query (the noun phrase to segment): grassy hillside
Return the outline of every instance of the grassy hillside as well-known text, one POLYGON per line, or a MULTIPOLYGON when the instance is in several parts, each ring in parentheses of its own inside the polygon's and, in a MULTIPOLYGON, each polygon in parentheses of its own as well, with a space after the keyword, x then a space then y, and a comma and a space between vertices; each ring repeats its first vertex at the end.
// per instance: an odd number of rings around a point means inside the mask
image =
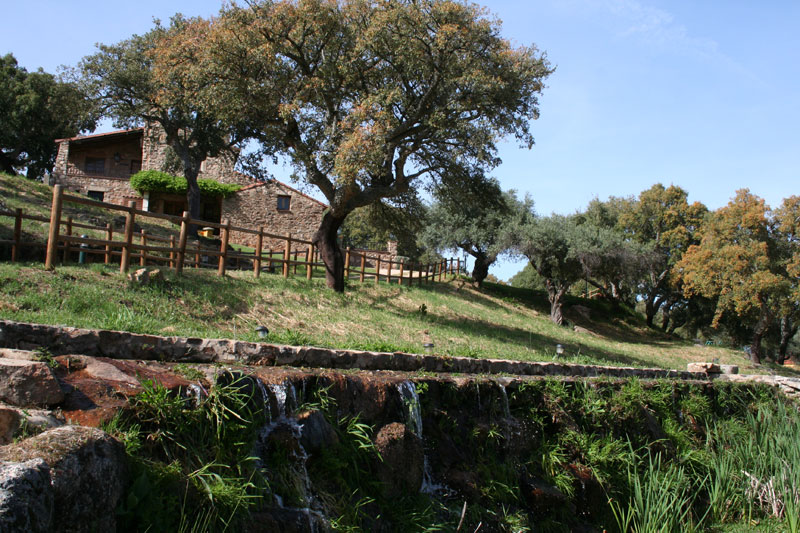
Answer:
POLYGON ((1 263, 0 268, 0 318, 83 327, 127 330, 141 333, 232 338, 256 341, 255 326, 262 324, 270 327, 272 342, 385 351, 421 352, 423 342, 433 341, 435 353, 453 356, 504 358, 522 360, 553 360, 557 342, 567 348, 563 360, 601 364, 685 368, 686 362, 719 359, 722 363, 747 364, 740 352, 724 348, 699 346, 646 329, 641 318, 613 311, 600 302, 572 300, 588 308, 590 321, 568 306, 566 315, 586 332, 556 326, 549 321, 544 299, 528 291, 489 284, 482 292, 459 280, 413 288, 367 283, 351 283, 343 296, 326 289, 322 280, 288 279, 266 273, 258 280, 248 273, 234 273, 222 279, 207 271, 187 270, 182 278, 167 271, 164 283, 143 287, 132 285, 112 267, 100 265, 58 267, 55 273, 45 272, 39 263, 17 264, 1 263))
MULTIPOLYGON (((19 208, 23 210, 23 214, 41 217, 49 220, 53 190, 50 186, 19 176, 12 176, 0 172, 0 211, 14 211, 19 208)), ((98 208, 66 202, 63 205, 62 219, 72 218, 74 222, 104 227, 106 223, 111 223, 117 232, 124 226, 124 214, 120 212, 113 212, 98 208)), ((24 220, 22 230, 23 242, 27 243, 36 242, 46 244, 49 222, 24 220)), ((136 223, 150 234, 166 236, 176 231, 176 227, 168 222, 152 219, 145 220, 139 219, 136 223)), ((0 215, 0 240, 11 239, 13 234, 14 217, 0 215)), ((91 237, 105 238, 105 232, 82 229, 77 229, 76 234, 86 234, 91 237)), ((24 256, 29 256, 31 248, 23 247, 24 256)))
MULTIPOLYGON (((168 273, 165 283, 145 288, 130 286, 115 268, 100 265, 59 267, 56 273, 45 273, 40 262, 13 265, 0 262, 0 317, 33 322, 136 331, 142 333, 256 339, 253 329, 260 324, 269 326, 273 342, 386 351, 421 352, 423 342, 434 342, 434 353, 453 356, 486 357, 526 360, 553 360, 557 343, 566 348, 565 360, 600 364, 684 368, 687 362, 718 359, 723 363, 748 364, 740 352, 718 347, 700 347, 647 328, 639 316, 614 309, 604 302, 570 299, 565 314, 578 329, 554 326, 548 319, 548 304, 542 293, 487 283, 482 292, 459 280, 417 288, 351 283, 345 295, 333 294, 320 280, 288 279, 266 274, 258 281, 248 273, 232 273, 222 280, 209 272, 188 271, 180 278, 168 273)), ((23 178, 0 174, 0 209, 24 208, 25 212, 48 218, 52 188, 23 178)), ((67 203, 64 214, 84 223, 106 223, 108 212, 67 203)), ((47 222, 25 222, 25 240, 46 240, 47 222)), ((11 237, 13 218, 0 216, 0 239, 11 237)), ((147 226, 148 232, 168 231, 170 224, 147 226)))

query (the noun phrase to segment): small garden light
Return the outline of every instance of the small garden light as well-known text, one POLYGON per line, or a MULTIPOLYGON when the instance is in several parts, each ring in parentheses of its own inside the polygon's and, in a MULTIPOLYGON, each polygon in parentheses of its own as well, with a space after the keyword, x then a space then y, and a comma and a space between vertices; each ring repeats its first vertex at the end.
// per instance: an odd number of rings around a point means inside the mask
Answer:
POLYGON ((560 356, 563 355, 565 350, 564 349, 563 345, 559 344, 557 344, 556 347, 556 354, 560 356))
POLYGON ((259 325, 255 330, 258 335, 260 339, 266 339, 269 335, 269 330, 266 326, 262 325, 259 325))
POLYGON ((423 349, 425 353, 433 353, 434 343, 430 342, 425 342, 427 343, 423 343, 423 349))

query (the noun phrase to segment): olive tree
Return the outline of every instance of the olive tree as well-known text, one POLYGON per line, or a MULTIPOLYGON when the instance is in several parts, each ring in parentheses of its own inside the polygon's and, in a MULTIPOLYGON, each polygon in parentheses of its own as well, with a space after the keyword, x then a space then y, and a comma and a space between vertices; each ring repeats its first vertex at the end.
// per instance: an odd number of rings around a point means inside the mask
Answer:
POLYGON ((479 287, 487 276, 490 267, 507 248, 502 238, 505 226, 512 220, 512 213, 517 207, 518 201, 513 192, 503 192, 496 180, 477 180, 462 187, 445 189, 438 194, 428 213, 427 223, 420 237, 422 245, 440 253, 450 250, 460 249, 474 258, 472 278, 479 287))

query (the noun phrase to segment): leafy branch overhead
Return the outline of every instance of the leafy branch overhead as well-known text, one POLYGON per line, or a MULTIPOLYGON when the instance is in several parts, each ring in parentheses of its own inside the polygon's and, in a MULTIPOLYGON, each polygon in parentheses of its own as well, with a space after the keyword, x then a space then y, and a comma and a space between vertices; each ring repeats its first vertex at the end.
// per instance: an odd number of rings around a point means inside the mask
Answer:
POLYGON ((472 176, 497 165, 496 142, 504 136, 514 136, 529 148, 534 143, 529 121, 538 117, 538 95, 552 70, 546 58, 534 47, 513 48, 500 34, 500 23, 477 6, 441 0, 379 2, 309 0, 298 2, 252 2, 246 7, 227 7, 205 37, 185 42, 195 60, 182 65, 183 78, 206 80, 202 93, 204 108, 213 109, 232 123, 248 123, 265 154, 286 156, 302 181, 319 188, 331 207, 314 239, 328 268, 330 285, 343 290, 342 257, 335 241, 338 228, 352 210, 413 191, 423 182, 447 187, 465 175, 472 176))

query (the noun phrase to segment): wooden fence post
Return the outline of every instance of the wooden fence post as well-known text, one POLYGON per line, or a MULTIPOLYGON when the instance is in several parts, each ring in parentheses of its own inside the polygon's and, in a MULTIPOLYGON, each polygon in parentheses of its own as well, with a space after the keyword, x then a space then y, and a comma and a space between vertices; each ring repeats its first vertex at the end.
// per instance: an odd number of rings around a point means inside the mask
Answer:
POLYGON ((387 272, 387 284, 391 284, 391 275, 392 271, 393 261, 390 259, 387 264, 388 265, 387 272))
POLYGON ((418 286, 422 286, 423 280, 423 275, 422 264, 418 262, 417 266, 418 272, 418 286))
POLYGON ((349 279, 350 275, 350 265, 351 251, 351 247, 349 246, 347 248, 346 246, 345 261, 344 275, 345 279, 349 279))
MULTIPOLYGON (((70 241, 65 241, 64 244, 63 259, 62 263, 67 263, 69 258, 70 246, 70 241)), ((66 227, 66 236, 72 236, 72 232, 73 222, 72 217, 68 217, 66 227)))
POLYGON ((170 246, 171 250, 169 253, 169 263, 168 261, 169 268, 175 268, 176 263, 175 259, 177 254, 177 248, 176 241, 174 235, 170 235, 170 246))
POLYGON ((56 257, 57 246, 59 235, 59 229, 63 197, 63 185, 54 185, 53 196, 51 208, 51 215, 46 253, 45 270, 54 270, 54 265, 56 257))
POLYGON ((256 278, 260 277, 262 257, 263 239, 264 226, 259 226, 257 237, 255 252, 254 263, 254 275, 256 278))
POLYGON ((363 283, 364 281, 365 271, 366 261, 366 257, 364 253, 361 254, 360 271, 360 282, 363 283))
POLYGON ((377 284, 379 281, 380 275, 381 261, 381 257, 379 254, 376 260, 376 266, 375 283, 377 284))
POLYGON ((140 266, 146 266, 146 247, 147 245, 146 230, 142 229, 140 233, 140 242, 141 246, 140 255, 140 266))
MULTIPOLYGON (((400 262, 400 270, 398 282, 398 285, 402 285, 404 273, 404 263, 402 262, 400 262)), ((410 271, 409 274, 410 276, 410 271)))
POLYGON ((306 253, 306 263, 307 261, 306 278, 307 280, 311 280, 313 275, 313 266, 314 252, 314 248, 313 244, 309 244, 306 253))
POLYGON ((228 252, 227 252, 229 240, 230 228, 230 222, 227 218, 223 223, 222 233, 221 238, 220 255, 218 263, 218 276, 224 276, 226 271, 227 258, 228 252))
POLYGON ((111 260, 112 253, 112 246, 110 242, 113 240, 113 229, 111 224, 107 222, 106 227, 106 235, 107 241, 109 241, 106 245, 105 249, 105 253, 104 264, 110 264, 111 260))
POLYGON ((128 209, 126 215, 126 221, 124 239, 120 268, 120 272, 124 273, 128 272, 130 263, 130 255, 133 235, 135 216, 134 210, 136 205, 136 201, 130 201, 128 204, 128 209))
POLYGON ((438 281, 441 282, 443 277, 444 269, 444 268, 446 264, 446 260, 444 258, 443 260, 439 262, 438 267, 439 273, 439 277, 438 281))
POLYGON ((289 265, 291 250, 291 234, 286 234, 286 241, 284 251, 283 260, 284 258, 282 273, 284 278, 288 278, 289 272, 289 265))
POLYGON ((182 273, 188 234, 190 215, 189 211, 184 211, 182 216, 181 227, 179 237, 178 248, 176 252, 176 258, 174 266, 177 275, 181 275, 182 273))
POLYGON ((460 275, 461 268, 460 263, 460 258, 457 258, 456 275, 460 275))
POLYGON ((23 211, 21 208, 17 208, 15 214, 15 218, 13 238, 12 252, 11 261, 15 262, 19 259, 21 244, 22 215, 23 211))

